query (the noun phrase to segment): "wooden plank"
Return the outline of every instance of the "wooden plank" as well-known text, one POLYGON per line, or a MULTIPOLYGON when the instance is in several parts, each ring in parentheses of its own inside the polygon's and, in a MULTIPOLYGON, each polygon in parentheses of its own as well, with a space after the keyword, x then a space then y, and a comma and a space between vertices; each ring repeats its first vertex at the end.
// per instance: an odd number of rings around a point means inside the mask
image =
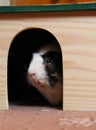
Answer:
POLYGON ((89 11, 88 13, 81 12, 66 13, 56 13, 58 14, 53 13, 35 14, 31 13, 26 15, 24 14, 1 14, 0 17, 0 90, 2 90, 0 96, 0 102, 4 108, 4 104, 6 105, 7 101, 6 99, 7 95, 5 90, 6 90, 6 74, 7 68, 6 70, 7 62, 7 52, 12 40, 17 33, 24 29, 26 29, 32 27, 36 27, 45 29, 51 32, 56 37, 60 44, 62 49, 63 59, 63 71, 64 75, 63 80, 64 87, 63 92, 64 90, 63 101, 63 105, 64 110, 96 110, 96 11, 92 13, 92 12, 89 11))
POLYGON ((22 0, 11 0, 12 5, 27 5, 40 4, 58 4, 71 3, 85 2, 92 2, 96 1, 96 0, 45 0, 47 1, 43 0, 26 0, 28 1, 22 0))
POLYGON ((41 5, 37 5, 23 6, 1 6, 0 9, 0 13, 14 13, 18 12, 22 13, 23 11, 23 13, 28 12, 32 12, 30 13, 35 12, 59 12, 68 11, 72 11, 76 10, 74 11, 81 10, 96 10, 96 2, 91 2, 89 3, 76 3, 72 4, 74 3, 66 4, 51 4, 47 5, 49 4, 41 5))
POLYGON ((7 75, 7 62, 6 58, 7 56, 5 51, 1 49, 1 45, 2 46, 0 43, 0 109, 8 109, 8 102, 7 98, 8 100, 7 95, 7 79, 6 81, 7 77, 6 78, 7 75))

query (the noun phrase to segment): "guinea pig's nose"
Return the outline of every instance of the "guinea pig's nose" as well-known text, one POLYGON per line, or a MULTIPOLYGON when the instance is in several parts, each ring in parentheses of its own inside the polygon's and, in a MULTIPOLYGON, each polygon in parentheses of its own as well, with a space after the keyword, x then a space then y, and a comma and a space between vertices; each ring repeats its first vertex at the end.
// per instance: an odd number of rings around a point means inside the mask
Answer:
POLYGON ((29 75, 33 77, 37 74, 35 73, 30 73, 29 75))

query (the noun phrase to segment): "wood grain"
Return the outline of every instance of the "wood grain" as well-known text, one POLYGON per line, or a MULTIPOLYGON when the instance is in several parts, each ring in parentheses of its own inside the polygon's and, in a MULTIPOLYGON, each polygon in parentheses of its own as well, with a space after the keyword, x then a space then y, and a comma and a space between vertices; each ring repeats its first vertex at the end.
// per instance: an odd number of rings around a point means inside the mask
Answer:
POLYGON ((52 14, 52 13, 47 14, 47 13, 32 14, 32 13, 26 15, 24 14, 6 14, 8 15, 2 14, 0 16, 0 108, 5 108, 7 103, 7 88, 6 84, 7 80, 7 58, 8 50, 12 40, 16 34, 22 30, 27 28, 34 27, 43 28, 51 32, 56 37, 59 42, 61 46, 63 57, 63 75, 64 73, 63 80, 63 93, 64 91, 63 98, 63 109, 66 110, 87 110, 89 111, 96 110, 96 12, 95 12, 91 15, 90 11, 86 13, 81 12, 81 13, 77 11, 78 12, 73 12, 72 16, 65 13, 52 14))
POLYGON ((6 78, 7 74, 7 70, 6 67, 7 69, 6 65, 7 59, 6 61, 7 54, 6 56, 6 51, 1 50, 1 43, 0 46, 0 109, 7 109, 8 107, 7 94, 7 79, 6 81, 7 77, 6 78))

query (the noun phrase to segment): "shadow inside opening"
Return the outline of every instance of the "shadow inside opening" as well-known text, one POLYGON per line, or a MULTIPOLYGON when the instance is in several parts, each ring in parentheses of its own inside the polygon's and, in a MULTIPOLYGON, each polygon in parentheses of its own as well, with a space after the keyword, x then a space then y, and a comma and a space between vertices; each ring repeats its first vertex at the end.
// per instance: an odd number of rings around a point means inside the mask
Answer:
MULTIPOLYGON (((58 42, 54 36, 49 32, 43 29, 37 28, 31 28, 33 29, 28 29, 24 30, 16 35, 11 44, 10 49, 9 47, 8 62, 8 92, 9 108, 11 104, 12 105, 27 106, 47 106, 54 107, 62 109, 63 105, 62 104, 63 102, 57 105, 50 105, 46 99, 36 90, 36 88, 30 86, 27 79, 27 70, 32 57, 32 53, 36 52, 40 47, 40 46, 50 44, 55 44, 59 46, 60 47, 58 42)), ((62 101, 63 99, 63 94, 62 96, 62 101)))

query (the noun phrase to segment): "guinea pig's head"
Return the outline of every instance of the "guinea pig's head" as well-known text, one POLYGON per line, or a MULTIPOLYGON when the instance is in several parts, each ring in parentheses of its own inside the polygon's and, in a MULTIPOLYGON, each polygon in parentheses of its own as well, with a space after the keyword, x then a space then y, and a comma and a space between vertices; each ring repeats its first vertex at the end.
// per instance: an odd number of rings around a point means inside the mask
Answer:
POLYGON ((30 83, 31 84, 35 86, 42 84, 42 85, 46 85, 50 87, 54 86, 58 81, 61 81, 62 77, 62 57, 60 53, 55 51, 50 51, 46 52, 47 53, 40 55, 42 54, 37 53, 33 53, 33 57, 29 65, 28 72, 28 79, 30 83))

